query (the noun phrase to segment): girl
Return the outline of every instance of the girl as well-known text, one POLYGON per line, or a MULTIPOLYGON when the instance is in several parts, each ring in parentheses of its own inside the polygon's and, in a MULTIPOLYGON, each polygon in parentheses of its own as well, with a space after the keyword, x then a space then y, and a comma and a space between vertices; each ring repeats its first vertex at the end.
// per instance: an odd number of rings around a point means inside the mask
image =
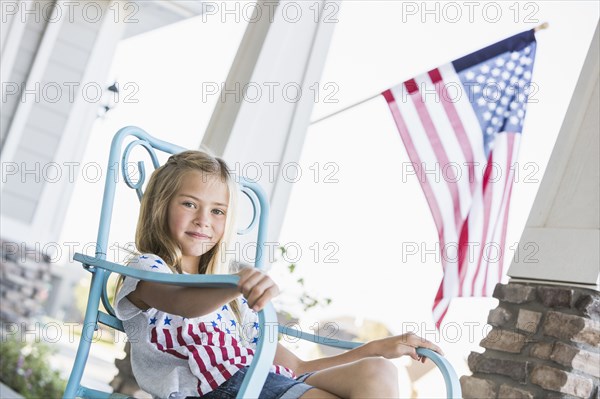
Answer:
MULTIPOLYGON (((242 268, 237 274, 240 278, 238 288, 203 288, 181 287, 142 281, 126 277, 114 300, 117 316, 122 320, 131 345, 131 359, 133 372, 141 388, 157 397, 168 398, 202 397, 207 399, 235 397, 254 355, 258 326, 256 313, 279 293, 278 287, 265 273, 253 268, 242 268)), ((222 274, 230 272, 223 256, 234 230, 237 189, 225 163, 220 159, 199 151, 187 151, 173 156, 153 173, 142 199, 136 235, 136 246, 140 254, 129 263, 130 267, 166 273, 205 274, 222 274)), ((437 346, 412 334, 407 334, 373 341, 341 355, 304 362, 279 343, 273 365, 261 394, 261 398, 398 398, 397 370, 387 359, 408 355, 419 361, 414 347, 421 346, 441 352, 437 346)))

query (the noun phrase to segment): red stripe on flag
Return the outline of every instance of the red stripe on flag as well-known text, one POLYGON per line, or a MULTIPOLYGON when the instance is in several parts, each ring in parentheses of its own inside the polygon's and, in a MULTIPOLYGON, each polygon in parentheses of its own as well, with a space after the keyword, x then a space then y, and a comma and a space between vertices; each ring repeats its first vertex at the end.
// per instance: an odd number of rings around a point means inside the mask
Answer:
POLYGON ((492 193, 493 189, 489 181, 493 163, 493 153, 490 153, 484 174, 483 181, 483 205, 484 213, 482 235, 479 241, 479 255, 477 258, 477 264, 471 284, 471 295, 475 297, 475 286, 477 278, 479 274, 483 257, 483 252, 488 234, 490 210, 491 212, 492 193))
POLYGON ((413 79, 411 79, 404 82, 404 84, 408 92, 408 94, 413 94, 413 93, 418 91, 418 86, 415 80, 413 79))
MULTIPOLYGON (((428 74, 433 84, 435 84, 443 80, 442 79, 441 73, 440 73, 438 68, 436 68, 428 72, 428 74)), ((437 89, 437 84, 436 87, 437 89)))
POLYGON ((436 91, 440 99, 450 123, 456 135, 460 147, 468 167, 470 190, 471 194, 473 194, 475 187, 474 153, 462 122, 454 105, 446 91, 444 94, 445 86, 440 72, 437 68, 429 72, 429 75, 432 81, 435 85, 436 91))
MULTIPOLYGON (((429 140, 431 146, 435 154, 439 166, 444 170, 450 163, 448 157, 425 103, 419 92, 410 95, 422 125, 429 140)), ((449 174, 449 179, 443 178, 452 196, 455 225, 456 230, 459 231, 461 227, 460 204, 460 198, 456 181, 456 177, 453 168, 448 168, 449 174)))
POLYGON ((436 320, 435 324, 438 331, 444 318, 447 313, 449 306, 449 304, 448 304, 443 311, 439 317, 438 320, 436 320))
POLYGON ((459 296, 462 296, 463 292, 463 287, 464 281, 466 277, 468 266, 468 260, 469 260, 467 256, 469 252, 469 216, 465 220, 459 237, 458 248, 458 262, 459 284, 459 296))

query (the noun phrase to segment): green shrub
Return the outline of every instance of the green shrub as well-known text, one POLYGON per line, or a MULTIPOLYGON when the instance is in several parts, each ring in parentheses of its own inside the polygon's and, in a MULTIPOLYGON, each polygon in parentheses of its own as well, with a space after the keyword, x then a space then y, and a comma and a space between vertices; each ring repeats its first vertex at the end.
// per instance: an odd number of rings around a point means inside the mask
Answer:
POLYGON ((3 338, 0 344, 0 380, 6 385, 26 398, 61 398, 66 387, 66 382, 61 378, 59 373, 50 367, 48 360, 55 350, 43 342, 34 342, 30 343, 11 338, 7 339, 3 338))

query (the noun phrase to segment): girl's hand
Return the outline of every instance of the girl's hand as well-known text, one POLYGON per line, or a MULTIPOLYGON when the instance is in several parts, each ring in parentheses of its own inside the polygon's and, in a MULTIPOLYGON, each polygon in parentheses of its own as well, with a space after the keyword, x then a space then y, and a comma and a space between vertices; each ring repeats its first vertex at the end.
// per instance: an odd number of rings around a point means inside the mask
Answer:
POLYGON ((279 294, 279 288, 271 278, 261 271, 253 267, 246 268, 242 268, 237 274, 240 278, 238 285, 239 290, 246 299, 250 308, 257 312, 263 309, 266 304, 273 298, 279 294))
POLYGON ((411 332, 405 334, 396 336, 389 337, 373 341, 370 344, 374 346, 377 355, 389 359, 396 358, 407 355, 414 359, 423 363, 425 362, 426 358, 419 356, 416 352, 416 347, 422 347, 430 349, 443 355, 443 351, 436 345, 418 336, 411 332))

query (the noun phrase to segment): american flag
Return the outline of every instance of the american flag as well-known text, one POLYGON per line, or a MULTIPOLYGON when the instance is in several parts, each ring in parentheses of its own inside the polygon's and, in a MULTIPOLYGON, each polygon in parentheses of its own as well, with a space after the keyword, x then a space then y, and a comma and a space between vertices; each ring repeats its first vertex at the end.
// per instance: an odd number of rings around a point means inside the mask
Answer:
POLYGON ((503 258, 510 200, 518 151, 528 97, 535 87, 531 80, 536 44, 533 30, 521 33, 413 78, 382 93, 387 101, 412 164, 428 202, 437 230, 444 276, 434 301, 433 313, 438 328, 447 312, 451 297, 490 296, 503 274, 503 258))

